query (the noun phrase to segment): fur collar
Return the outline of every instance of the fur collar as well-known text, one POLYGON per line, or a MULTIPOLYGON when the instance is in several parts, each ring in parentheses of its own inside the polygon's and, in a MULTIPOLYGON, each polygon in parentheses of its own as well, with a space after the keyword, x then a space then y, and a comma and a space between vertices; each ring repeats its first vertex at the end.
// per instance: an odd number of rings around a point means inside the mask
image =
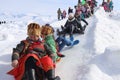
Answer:
POLYGON ((68 19, 68 22, 71 22, 75 20, 75 17, 71 19, 68 19))

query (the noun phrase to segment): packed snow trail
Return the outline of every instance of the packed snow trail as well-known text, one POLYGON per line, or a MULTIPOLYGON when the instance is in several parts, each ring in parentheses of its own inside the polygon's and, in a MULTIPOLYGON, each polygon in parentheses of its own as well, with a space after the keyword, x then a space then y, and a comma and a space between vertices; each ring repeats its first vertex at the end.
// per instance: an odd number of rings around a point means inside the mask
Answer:
MULTIPOLYGON (((80 41, 80 43, 79 44, 71 48, 67 47, 64 48, 62 52, 62 53, 66 55, 66 57, 61 59, 61 61, 57 64, 56 75, 60 75, 61 79, 64 80, 84 80, 83 78, 84 76, 82 75, 86 74, 87 68, 87 66, 86 65, 91 58, 92 53, 95 53, 93 52, 94 50, 94 30, 96 26, 96 19, 94 15, 88 19, 87 20, 89 24, 86 28, 85 33, 86 34, 80 35, 81 34, 77 34, 73 35, 76 37, 74 38, 80 41), (63 73, 68 73, 66 74, 63 73)), ((59 24, 58 21, 57 23, 59 24)))

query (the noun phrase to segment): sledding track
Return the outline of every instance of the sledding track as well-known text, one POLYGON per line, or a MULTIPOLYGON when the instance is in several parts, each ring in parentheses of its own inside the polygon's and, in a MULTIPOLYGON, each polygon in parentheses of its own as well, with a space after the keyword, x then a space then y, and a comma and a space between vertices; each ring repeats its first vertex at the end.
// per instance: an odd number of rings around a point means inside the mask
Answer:
POLYGON ((94 30, 96 26, 97 21, 94 15, 91 18, 87 19, 87 20, 89 24, 86 29, 85 32, 85 34, 83 35, 75 34, 74 36, 76 37, 74 38, 80 40, 80 43, 77 45, 71 48, 65 47, 65 49, 61 52, 66 55, 66 57, 62 59, 61 60, 58 64, 57 62, 56 75, 61 75, 59 76, 63 79, 61 80, 72 80, 70 79, 77 80, 85 80, 84 77, 85 74, 87 73, 88 69, 87 65, 89 61, 92 58, 90 57, 94 54, 93 50, 94 52, 94 30), (87 44, 92 44, 90 45, 87 44), (68 73, 66 74, 63 73, 68 73), (93 24, 94 22, 94 26, 93 24), (78 60, 79 58, 79 62, 78 60))

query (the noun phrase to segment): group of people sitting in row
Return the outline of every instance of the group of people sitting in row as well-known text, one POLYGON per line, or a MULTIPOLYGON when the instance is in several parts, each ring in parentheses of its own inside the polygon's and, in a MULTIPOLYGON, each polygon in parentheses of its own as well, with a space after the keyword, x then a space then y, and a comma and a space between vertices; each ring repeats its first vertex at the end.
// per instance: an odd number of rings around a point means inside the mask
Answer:
POLYGON ((93 15, 94 13, 94 8, 97 7, 97 3, 96 0, 89 0, 91 1, 86 0, 84 4, 81 3, 83 2, 79 2, 78 5, 75 6, 75 13, 73 12, 73 8, 72 10, 70 6, 68 10, 69 15, 68 13, 68 18, 65 24, 66 25, 61 25, 61 29, 57 29, 57 33, 60 34, 62 34, 64 37, 67 33, 68 34, 71 36, 69 37, 73 36, 74 33, 84 34, 84 32, 86 28, 86 27, 88 24, 88 23, 85 19, 93 15), (83 26, 81 23, 82 20, 85 24, 83 26))
POLYGON ((77 14, 81 13, 81 16, 84 18, 88 18, 94 14, 95 9, 97 6, 97 1, 95 0, 83 0, 84 2, 79 1, 77 5, 73 7, 75 8, 75 14, 77 14))
MULTIPOLYGON (((48 24, 44 25, 40 27, 40 25, 36 23, 30 23, 28 26, 27 33, 28 37, 24 40, 23 40, 18 44, 17 44, 16 48, 13 48, 12 59, 12 65, 14 68, 10 71, 7 73, 14 76, 15 80, 41 80, 45 79, 50 80, 60 80, 60 78, 59 76, 55 76, 55 71, 56 63, 63 57, 65 57, 65 55, 61 54, 61 50, 63 49, 65 45, 70 46, 74 45, 73 44, 74 38, 72 38, 72 41, 70 41, 60 36, 59 35, 57 39, 54 38, 54 31, 53 27, 48 24)), ((76 42, 79 43, 79 41, 76 42)))
POLYGON ((69 37, 73 37, 73 34, 76 33, 80 34, 84 34, 84 32, 86 28, 86 27, 88 24, 88 22, 84 19, 82 18, 80 14, 76 15, 75 15, 72 13, 70 13, 68 18, 64 26, 62 25, 61 24, 61 29, 57 29, 57 33, 60 35, 66 36, 65 35, 67 34, 71 36, 69 37), (83 26, 81 23, 82 20, 85 24, 83 26))
MULTIPOLYGON (((12 65, 14 68, 10 71, 7 73, 14 76, 15 80, 41 80, 45 79, 50 80, 61 80, 59 76, 55 76, 55 73, 56 63, 60 61, 61 59, 62 58, 66 56, 62 54, 61 53, 61 52, 65 46, 70 46, 70 47, 75 45, 79 43, 79 40, 75 40, 73 36, 74 33, 83 34, 84 34, 84 32, 88 23, 82 15, 81 16, 82 11, 76 10, 75 14, 71 12, 68 17, 67 21, 66 21, 65 25, 61 25, 61 29, 57 29, 57 38, 55 39, 54 33, 55 31, 53 27, 49 24, 46 24, 42 26, 38 25, 40 24, 35 23, 31 23, 28 25, 27 32, 28 37, 24 40, 23 40, 18 44, 17 44, 16 48, 13 48, 12 59, 12 65), (82 20, 85 24, 83 26, 81 23, 82 20), (69 37, 69 38, 66 37, 68 33, 69 37)), ((76 9, 80 6, 79 5, 75 7, 77 8, 76 9)))

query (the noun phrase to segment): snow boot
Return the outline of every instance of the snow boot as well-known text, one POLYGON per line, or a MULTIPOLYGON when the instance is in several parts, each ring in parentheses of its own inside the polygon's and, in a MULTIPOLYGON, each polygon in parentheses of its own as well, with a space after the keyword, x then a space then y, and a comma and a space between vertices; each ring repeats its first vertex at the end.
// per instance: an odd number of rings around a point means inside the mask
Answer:
POLYGON ((76 40, 72 42, 70 46, 73 46, 79 44, 79 40, 76 40))
POLYGON ((74 39, 73 35, 70 35, 70 40, 73 41, 74 39))
POLYGON ((57 52, 57 55, 62 58, 66 56, 60 53, 61 52, 57 52))
POLYGON ((83 31, 85 31, 86 27, 86 25, 83 26, 83 31))
POLYGON ((84 31, 81 31, 78 33, 83 34, 84 34, 84 31))
POLYGON ((55 77, 55 70, 53 69, 51 70, 50 70, 46 72, 46 76, 48 80, 60 80, 60 77, 58 76, 55 77))
POLYGON ((36 80, 35 75, 35 69, 29 69, 27 72, 27 76, 28 80, 36 80))
POLYGON ((36 73, 35 72, 36 66, 35 62, 36 62, 34 58, 33 57, 29 57, 26 62, 25 65, 25 73, 27 77, 28 80, 36 80, 36 73))

